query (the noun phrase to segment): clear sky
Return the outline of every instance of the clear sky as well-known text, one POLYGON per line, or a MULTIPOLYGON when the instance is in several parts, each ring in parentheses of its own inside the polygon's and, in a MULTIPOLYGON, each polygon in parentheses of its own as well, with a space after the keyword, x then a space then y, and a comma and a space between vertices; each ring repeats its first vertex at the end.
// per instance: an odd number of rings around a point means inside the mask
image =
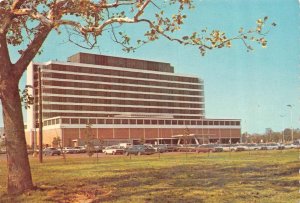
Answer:
MULTIPOLYGON (((189 13, 182 34, 186 32, 199 31, 203 28, 214 29, 220 29, 231 35, 237 34, 240 27, 248 28, 255 27, 257 19, 268 16, 270 22, 276 22, 277 26, 267 36, 268 48, 255 47, 255 51, 248 53, 242 43, 236 42, 231 49, 214 50, 201 57, 197 49, 189 47, 184 47, 166 40, 160 40, 139 49, 134 53, 129 54, 122 52, 121 47, 115 44, 107 38, 99 39, 100 49, 84 50, 68 43, 63 43, 64 35, 59 36, 53 31, 43 46, 43 54, 36 57, 35 61, 41 62, 55 60, 65 61, 67 57, 80 51, 94 53, 167 62, 171 63, 175 68, 176 73, 192 74, 198 76, 204 80, 205 92, 206 118, 233 118, 242 119, 242 132, 261 133, 267 128, 271 128, 276 131, 281 131, 283 127, 290 127, 299 128, 300 114, 299 102, 300 96, 299 92, 300 88, 299 79, 300 45, 299 41, 300 33, 299 0, 195 0, 196 8, 189 13), (290 109, 287 105, 292 105, 292 120, 290 114, 290 109)), ((134 35, 138 35, 139 29, 130 28, 134 35)), ((16 51, 12 49, 11 54, 13 59, 17 58, 16 51)), ((25 83, 25 76, 20 84, 25 83)), ((2 125, 2 118, 0 118, 0 125, 2 125)), ((153 7, 153 12, 157 8, 153 7)))

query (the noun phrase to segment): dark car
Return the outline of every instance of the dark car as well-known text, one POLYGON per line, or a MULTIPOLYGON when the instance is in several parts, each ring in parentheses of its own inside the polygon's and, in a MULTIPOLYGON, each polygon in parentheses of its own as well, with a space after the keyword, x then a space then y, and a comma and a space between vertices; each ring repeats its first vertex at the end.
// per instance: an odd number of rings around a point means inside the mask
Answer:
POLYGON ((52 156, 57 155, 61 155, 61 151, 56 148, 52 147, 48 147, 50 148, 45 148, 43 151, 43 152, 45 156, 49 155, 52 156))
POLYGON ((127 147, 124 151, 124 154, 128 156, 128 155, 132 154, 137 155, 143 155, 143 154, 147 155, 154 154, 156 152, 154 148, 150 146, 146 145, 133 145, 132 147, 128 148, 127 147))

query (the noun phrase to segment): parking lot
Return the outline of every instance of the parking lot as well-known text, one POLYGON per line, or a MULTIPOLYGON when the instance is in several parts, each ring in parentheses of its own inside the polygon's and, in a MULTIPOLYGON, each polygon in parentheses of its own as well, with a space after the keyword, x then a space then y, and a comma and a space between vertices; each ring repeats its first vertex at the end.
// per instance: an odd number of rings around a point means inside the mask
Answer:
MULTIPOLYGON (((221 153, 232 152, 237 153, 243 151, 256 151, 281 150, 296 149, 300 150, 300 145, 290 144, 285 145, 281 144, 271 143, 273 144, 228 144, 218 145, 214 144, 194 145, 173 145, 172 147, 164 145, 165 149, 162 151, 163 147, 159 148, 158 146, 152 146, 156 149, 151 153, 147 155, 152 154, 151 156, 156 156, 159 154, 166 153, 171 155, 174 154, 174 155, 182 153, 221 153)), ((104 146, 103 149, 93 153, 92 157, 104 158, 105 157, 118 157, 128 155, 128 156, 141 155, 147 154, 148 153, 126 153, 127 148, 121 148, 116 145, 105 148, 104 146), (114 149, 119 150, 118 153, 114 153, 114 151, 109 151, 109 152, 105 149, 114 150, 114 149)), ((44 152, 44 159, 56 159, 60 157, 64 154, 68 159, 68 157, 73 158, 81 158, 88 157, 86 151, 71 151, 73 152, 67 151, 63 151, 63 153, 60 153, 60 156, 49 154, 45 156, 44 152)), ((33 159, 38 158, 38 153, 35 154, 31 151, 28 152, 29 158, 33 159)), ((2 152, 0 155, 0 161, 6 161, 6 154, 2 152)), ((151 145, 147 145, 147 148, 152 148, 151 145)))

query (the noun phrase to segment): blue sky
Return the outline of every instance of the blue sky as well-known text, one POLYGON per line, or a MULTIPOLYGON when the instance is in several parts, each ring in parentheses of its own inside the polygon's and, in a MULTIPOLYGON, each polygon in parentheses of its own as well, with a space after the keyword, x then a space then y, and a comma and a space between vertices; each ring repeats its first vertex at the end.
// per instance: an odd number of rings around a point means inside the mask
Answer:
MULTIPOLYGON (((172 42, 163 39, 147 45, 130 54, 122 52, 121 48, 105 37, 99 39, 100 48, 88 51, 67 43, 63 43, 64 35, 58 37, 54 31, 44 44, 42 55, 36 57, 35 61, 61 60, 65 61, 67 57, 80 51, 94 53, 161 61, 171 63, 175 68, 175 72, 180 73, 192 74, 198 76, 204 80, 205 88, 206 117, 211 118, 233 118, 242 119, 242 132, 263 133, 267 127, 279 131, 284 127, 290 127, 299 128, 300 114, 299 102, 300 96, 299 72, 300 52, 299 39, 300 35, 299 2, 295 0, 195 0, 196 8, 188 13, 188 18, 180 33, 184 35, 193 31, 199 31, 203 28, 224 30, 228 35, 236 35, 240 27, 248 28, 255 27, 256 19, 268 16, 270 22, 276 22, 277 26, 273 28, 267 37, 269 47, 263 48, 256 46, 253 52, 248 53, 242 43, 236 41, 230 49, 226 49, 210 51, 202 58, 197 49, 190 47, 184 47, 172 42), (292 124, 287 104, 293 105, 292 112, 292 124)), ((128 27, 136 36, 140 32, 138 28, 128 27)), ((11 54, 14 60, 17 56, 13 48, 11 54)), ((20 84, 26 83, 24 77, 20 84)), ((0 126, 2 123, 2 118, 0 118, 0 126)), ((152 8, 154 12, 156 8, 152 8)))

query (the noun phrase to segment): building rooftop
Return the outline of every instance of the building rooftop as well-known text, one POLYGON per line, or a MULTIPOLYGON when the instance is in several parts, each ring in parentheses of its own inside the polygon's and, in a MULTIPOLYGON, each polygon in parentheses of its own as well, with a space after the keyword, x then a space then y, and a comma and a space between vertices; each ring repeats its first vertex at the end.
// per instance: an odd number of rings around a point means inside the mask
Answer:
POLYGON ((174 73, 174 68, 168 63, 150 61, 144 60, 127 58, 117 57, 112 56, 100 55, 84 53, 79 52, 79 53, 73 55, 69 57, 68 58, 68 62, 81 63, 98 65, 111 66, 128 68, 146 70, 162 72, 165 72, 174 73))

